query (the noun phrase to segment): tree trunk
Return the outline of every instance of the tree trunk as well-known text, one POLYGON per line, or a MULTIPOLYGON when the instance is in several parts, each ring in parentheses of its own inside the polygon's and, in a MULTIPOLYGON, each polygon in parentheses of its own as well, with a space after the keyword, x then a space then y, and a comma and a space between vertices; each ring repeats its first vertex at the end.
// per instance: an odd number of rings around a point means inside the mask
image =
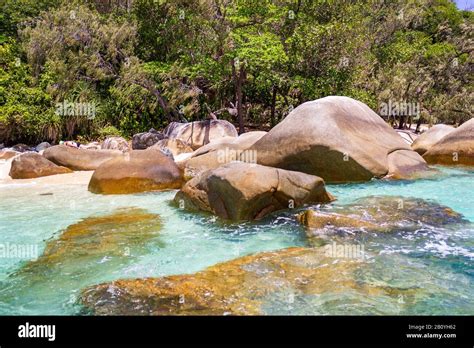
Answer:
POLYGON ((235 73, 236 81, 236 97, 237 115, 239 126, 239 134, 241 134, 245 132, 244 127, 244 112, 242 103, 243 99, 243 85, 245 77, 245 68, 242 66, 240 66, 239 71, 235 73))
POLYGON ((417 123, 415 133, 419 133, 420 129, 423 119, 420 115, 419 118, 417 121, 417 123))
POLYGON ((273 127, 275 124, 275 109, 276 105, 277 87, 275 86, 274 85, 273 89, 271 106, 270 125, 273 129, 273 127))
POLYGON ((400 116, 399 126, 398 129, 403 129, 405 122, 405 116, 400 116))

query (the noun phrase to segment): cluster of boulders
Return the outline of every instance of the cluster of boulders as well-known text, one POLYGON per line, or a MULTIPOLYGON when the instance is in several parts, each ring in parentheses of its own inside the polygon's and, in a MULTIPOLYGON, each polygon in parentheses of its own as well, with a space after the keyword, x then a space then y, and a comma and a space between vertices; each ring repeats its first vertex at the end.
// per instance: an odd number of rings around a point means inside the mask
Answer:
MULTIPOLYGON (((472 119, 459 126, 459 127, 448 132, 432 145, 427 147, 427 151, 423 154, 423 158, 430 164, 451 165, 474 165, 474 119, 472 119)), ((429 138, 427 133, 426 144, 429 138)))
POLYGON ((325 203, 334 199, 325 189, 325 183, 361 182, 375 178, 412 179, 433 173, 427 164, 474 165, 474 118, 457 128, 444 125, 434 126, 414 140, 396 132, 365 104, 351 98, 332 96, 305 103, 295 109, 280 123, 268 132, 256 131, 239 135, 232 124, 223 120, 209 120, 186 123, 173 122, 162 132, 151 129, 147 132, 136 134, 130 142, 120 137, 109 137, 104 142, 84 145, 66 143, 54 146, 44 142, 34 148, 21 144, 0 151, 0 160, 11 161, 10 177, 15 178, 31 178, 80 170, 94 171, 88 188, 91 192, 105 194, 123 194, 157 190, 180 189, 175 198, 175 203, 184 209, 205 211, 227 219, 237 220, 258 219, 274 211, 301 206, 307 203, 325 203))

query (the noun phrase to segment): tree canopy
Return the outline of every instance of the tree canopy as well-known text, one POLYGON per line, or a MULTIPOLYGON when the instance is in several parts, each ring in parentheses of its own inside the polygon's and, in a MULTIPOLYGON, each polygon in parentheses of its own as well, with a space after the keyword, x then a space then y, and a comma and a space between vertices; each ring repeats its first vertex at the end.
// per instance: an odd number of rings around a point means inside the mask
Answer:
MULTIPOLYGON (((241 132, 251 128, 268 129, 286 116, 294 107, 304 102, 330 95, 344 95, 363 101, 376 111, 389 100, 420 104, 420 113, 413 121, 432 123, 444 122, 458 124, 473 117, 473 12, 459 10, 449 0, 364 0, 360 1, 312 0, 95 0, 72 1, 50 0, 3 0, 0 19, 0 143, 52 141, 68 138, 93 139, 110 134, 129 136, 137 132, 166 126, 170 121, 199 120, 216 116, 237 124, 241 132), (63 117, 55 112, 57 104, 65 101, 96 104, 96 118, 63 117)), ((403 127, 408 118, 396 119, 396 126, 403 127)))

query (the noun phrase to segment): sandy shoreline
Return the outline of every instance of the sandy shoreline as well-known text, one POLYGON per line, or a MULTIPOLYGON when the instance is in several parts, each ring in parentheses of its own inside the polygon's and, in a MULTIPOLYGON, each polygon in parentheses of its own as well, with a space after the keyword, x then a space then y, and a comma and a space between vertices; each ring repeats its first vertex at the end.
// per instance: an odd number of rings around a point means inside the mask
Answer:
POLYGON ((35 183, 41 185, 83 185, 87 186, 94 171, 76 171, 76 172, 64 174, 60 174, 29 179, 12 179, 9 176, 5 178, 0 179, 0 186, 7 184, 9 185, 14 184, 22 184, 35 183))

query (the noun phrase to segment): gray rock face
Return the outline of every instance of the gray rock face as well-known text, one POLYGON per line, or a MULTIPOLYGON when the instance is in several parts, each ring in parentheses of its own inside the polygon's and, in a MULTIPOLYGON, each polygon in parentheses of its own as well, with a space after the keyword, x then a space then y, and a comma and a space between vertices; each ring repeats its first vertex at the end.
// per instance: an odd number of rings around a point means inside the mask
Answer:
POLYGON ((238 133, 234 126, 226 120, 206 120, 204 121, 198 121, 187 123, 172 122, 164 131, 166 137, 179 139, 189 145, 194 150, 195 150, 217 139, 227 137, 237 137, 238 133))
POLYGON ((135 150, 143 150, 148 148, 152 146, 158 142, 159 141, 165 138, 164 134, 159 132, 152 128, 147 132, 135 134, 132 139, 132 149, 135 150))
POLYGON ((35 147, 35 151, 38 152, 42 151, 52 146, 51 145, 51 144, 47 142, 43 142, 39 144, 35 147))

